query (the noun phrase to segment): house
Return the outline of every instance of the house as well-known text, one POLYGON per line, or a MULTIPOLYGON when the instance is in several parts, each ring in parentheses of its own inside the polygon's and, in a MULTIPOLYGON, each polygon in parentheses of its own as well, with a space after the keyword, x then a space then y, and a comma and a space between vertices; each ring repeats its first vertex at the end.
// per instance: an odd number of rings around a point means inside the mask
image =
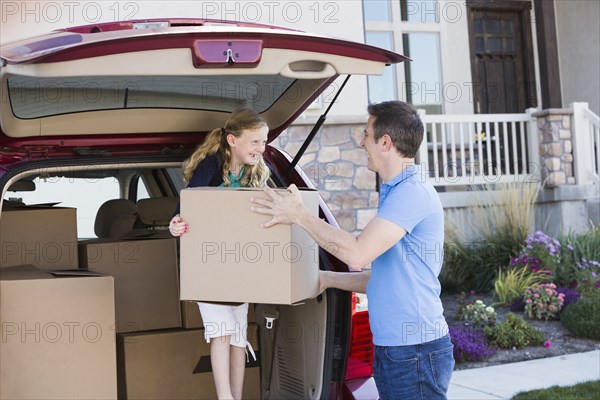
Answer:
MULTIPOLYGON (((600 3, 592 1, 536 0, 481 0, 453 1, 419 0, 379 1, 363 0, 363 24, 366 42, 407 55, 414 60, 390 68, 383 76, 368 78, 369 102, 398 99, 410 102, 423 111, 427 135, 417 161, 429 171, 429 178, 439 191, 447 213, 463 223, 474 196, 465 189, 502 182, 544 182, 537 203, 537 215, 532 225, 553 234, 584 230, 600 221, 599 183, 600 109, 600 3)), ((359 231, 375 213, 377 197, 372 194, 377 185, 376 178, 367 170, 364 155, 357 151, 364 118, 336 115, 305 154, 302 162, 306 169, 315 172, 313 178, 344 229, 359 231)), ((306 117, 307 126, 297 124, 279 144, 294 154, 314 119, 306 117)), ((360 26, 358 20, 351 26, 360 26)))

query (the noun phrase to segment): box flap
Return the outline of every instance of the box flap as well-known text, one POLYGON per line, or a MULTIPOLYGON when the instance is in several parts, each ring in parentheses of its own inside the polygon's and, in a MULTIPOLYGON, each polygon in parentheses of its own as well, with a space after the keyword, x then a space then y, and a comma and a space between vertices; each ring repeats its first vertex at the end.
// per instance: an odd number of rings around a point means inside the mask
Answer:
POLYGON ((96 277, 101 276, 106 276, 106 275, 86 269, 66 269, 64 270, 53 270, 47 272, 54 276, 58 277, 79 276, 77 277, 86 276, 96 277))
POLYGON ((32 265, 26 264, 27 265, 22 265, 0 268, 0 280, 27 280, 46 279, 50 279, 53 277, 46 272, 39 269, 32 265))

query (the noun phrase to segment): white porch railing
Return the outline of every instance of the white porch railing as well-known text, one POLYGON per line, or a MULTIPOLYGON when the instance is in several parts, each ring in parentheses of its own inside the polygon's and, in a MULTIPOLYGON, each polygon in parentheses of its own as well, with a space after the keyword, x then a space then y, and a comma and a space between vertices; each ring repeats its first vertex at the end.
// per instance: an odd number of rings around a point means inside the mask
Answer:
POLYGON ((572 103, 573 113, 573 152, 574 172, 577 184, 600 184, 600 117, 589 110, 588 103, 582 102, 572 103))
POLYGON ((427 171, 430 182, 435 186, 483 184, 506 182, 532 182, 540 179, 539 160, 539 144, 536 120, 532 115, 535 109, 529 109, 525 114, 486 114, 464 115, 427 115, 420 109, 421 118, 425 126, 426 137, 421 146, 417 158, 418 163, 427 171))

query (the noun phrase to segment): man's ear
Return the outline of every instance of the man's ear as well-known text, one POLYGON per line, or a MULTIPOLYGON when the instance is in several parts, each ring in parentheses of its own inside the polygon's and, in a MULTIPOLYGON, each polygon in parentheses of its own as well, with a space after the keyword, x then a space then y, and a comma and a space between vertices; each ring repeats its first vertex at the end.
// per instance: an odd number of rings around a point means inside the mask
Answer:
POLYGON ((388 151, 394 147, 391 137, 387 134, 384 134, 381 138, 380 140, 382 140, 382 145, 384 150, 388 151))

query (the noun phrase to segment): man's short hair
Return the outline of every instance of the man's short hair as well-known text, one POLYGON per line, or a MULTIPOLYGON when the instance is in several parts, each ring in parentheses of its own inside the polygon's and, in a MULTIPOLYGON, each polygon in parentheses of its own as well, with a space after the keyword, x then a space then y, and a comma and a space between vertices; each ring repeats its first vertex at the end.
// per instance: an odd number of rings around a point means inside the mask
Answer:
POLYGON ((375 118, 373 127, 374 129, 374 138, 377 142, 383 135, 388 134, 392 140, 395 147, 401 155, 407 158, 414 158, 418 151, 424 136, 424 127, 417 111, 412 105, 401 101, 387 101, 368 105, 368 111, 369 115, 375 118))

